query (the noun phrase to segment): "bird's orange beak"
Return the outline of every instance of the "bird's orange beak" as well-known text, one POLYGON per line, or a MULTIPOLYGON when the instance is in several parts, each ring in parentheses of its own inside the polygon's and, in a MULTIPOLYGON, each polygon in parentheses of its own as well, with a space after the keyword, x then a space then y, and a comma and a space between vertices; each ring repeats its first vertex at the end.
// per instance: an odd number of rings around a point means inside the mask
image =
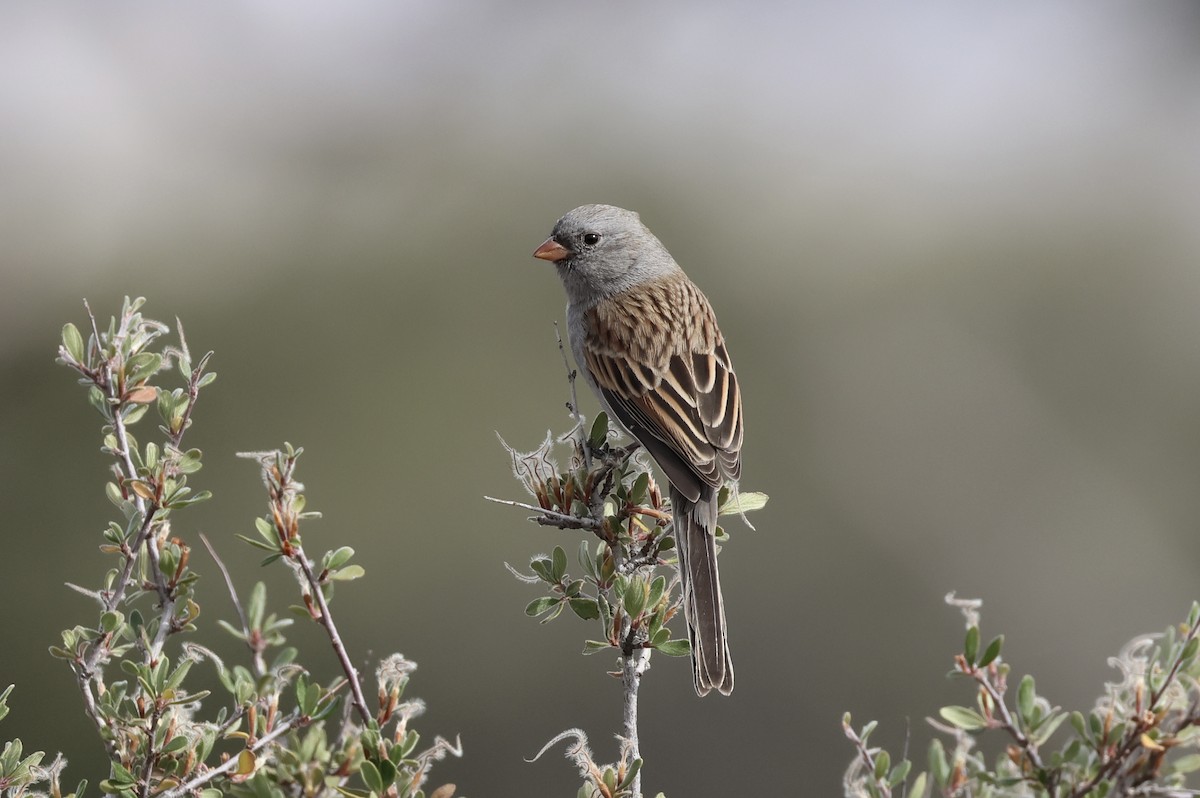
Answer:
POLYGON ((570 254, 569 250, 550 237, 533 252, 533 257, 553 262, 556 262, 565 258, 570 254))

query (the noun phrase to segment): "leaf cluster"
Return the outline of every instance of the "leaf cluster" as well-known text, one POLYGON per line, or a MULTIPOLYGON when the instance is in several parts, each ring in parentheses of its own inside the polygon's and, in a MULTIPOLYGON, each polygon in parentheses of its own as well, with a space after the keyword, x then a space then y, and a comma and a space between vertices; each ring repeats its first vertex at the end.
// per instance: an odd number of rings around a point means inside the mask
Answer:
POLYGON ((1193 604, 1185 622, 1158 635, 1148 635, 1131 641, 1112 662, 1122 677, 1109 684, 1090 710, 1066 711, 1038 693, 1033 675, 1022 675, 1012 697, 1009 688, 1010 665, 1001 658, 1004 636, 998 636, 982 647, 976 601, 970 609, 963 650, 954 656, 951 676, 973 685, 974 706, 954 705, 942 707, 931 725, 945 734, 951 745, 934 738, 928 750, 928 769, 907 782, 911 764, 905 760, 893 768, 887 751, 867 745, 874 721, 856 733, 847 714, 842 727, 859 751, 846 776, 846 795, 885 798, 902 784, 912 798, 934 795, 991 798, 1109 798, 1113 796, 1179 796, 1196 794, 1186 786, 1187 774, 1200 769, 1200 604, 1193 604), (1002 753, 990 760, 979 748, 980 737, 999 734, 1004 742, 1002 753))
MULTIPOLYGON (((66 630, 50 654, 67 662, 75 674, 87 713, 109 753, 110 771, 99 787, 107 794, 130 798, 236 795, 250 797, 330 796, 424 798, 432 762, 462 750, 439 737, 423 749, 410 721, 423 711, 423 703, 402 698, 415 665, 396 654, 381 661, 377 677, 378 709, 368 708, 360 678, 342 643, 330 609, 334 585, 364 576, 349 545, 332 548, 314 562, 304 554, 300 524, 319 515, 304 509, 303 486, 292 476, 300 448, 258 454, 268 495, 268 513, 254 523, 256 535, 241 537, 269 554, 262 564, 283 560, 295 574, 302 603, 293 609, 325 628, 343 674, 327 684, 314 681, 298 650, 287 645, 286 631, 293 621, 270 611, 265 586, 256 583, 244 605, 215 551, 204 541, 225 578, 239 620, 217 623, 247 647, 247 662, 228 664, 194 639, 202 609, 193 590, 200 576, 192 567, 192 546, 171 528, 177 514, 212 496, 187 484, 202 468, 202 452, 182 445, 201 393, 216 377, 207 368, 211 352, 194 362, 179 324, 177 345, 162 343, 170 328, 141 314, 144 300, 126 298, 120 313, 102 328, 89 311, 89 334, 68 323, 63 329, 57 360, 77 373, 102 421, 102 449, 111 459, 111 478, 104 489, 119 515, 102 528, 100 550, 115 560, 97 589, 74 588, 97 604, 95 621, 66 630), (214 670, 223 693, 191 688, 197 664, 214 670), (155 408, 160 423, 140 443, 133 429, 155 408)), ((33 785, 46 782, 57 797, 60 764, 40 768, 41 752, 23 758, 20 740, 13 740, 0 755, 0 792, 14 797, 33 785)), ((442 785, 429 798, 451 798, 454 785, 442 785)), ((7 690, 0 698, 0 718, 6 711, 7 690)))

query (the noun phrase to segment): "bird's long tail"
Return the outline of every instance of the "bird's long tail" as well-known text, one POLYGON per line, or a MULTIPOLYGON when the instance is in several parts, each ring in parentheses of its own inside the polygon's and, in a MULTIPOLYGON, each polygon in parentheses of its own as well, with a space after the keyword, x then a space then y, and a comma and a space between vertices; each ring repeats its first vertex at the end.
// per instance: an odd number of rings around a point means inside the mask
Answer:
POLYGON ((694 684, 698 695, 704 696, 714 688, 727 696, 733 691, 734 674, 728 648, 724 608, 720 585, 714 535, 716 527, 717 509, 715 496, 694 502, 681 495, 672 486, 670 490, 674 521, 674 534, 679 561, 679 571, 682 583, 684 613, 688 628, 694 676, 694 684))

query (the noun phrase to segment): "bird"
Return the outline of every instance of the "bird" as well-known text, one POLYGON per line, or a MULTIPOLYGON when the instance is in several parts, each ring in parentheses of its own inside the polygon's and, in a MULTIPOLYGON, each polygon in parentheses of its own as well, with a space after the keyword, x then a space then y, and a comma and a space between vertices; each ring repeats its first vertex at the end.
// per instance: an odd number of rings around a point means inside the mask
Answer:
POLYGON ((582 205, 562 216, 532 256, 553 263, 566 292, 568 337, 576 364, 609 417, 648 452, 667 477, 695 690, 702 697, 714 689, 729 696, 734 686, 715 542, 720 488, 740 479, 743 420, 739 384, 711 304, 635 212, 607 204, 582 205))

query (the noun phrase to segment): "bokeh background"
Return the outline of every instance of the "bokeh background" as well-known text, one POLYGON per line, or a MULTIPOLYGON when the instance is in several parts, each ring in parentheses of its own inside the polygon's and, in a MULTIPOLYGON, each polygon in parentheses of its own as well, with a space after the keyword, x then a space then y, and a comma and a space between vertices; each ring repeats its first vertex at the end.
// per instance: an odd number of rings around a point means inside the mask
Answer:
MULTIPOLYGON (((470 796, 573 795, 577 777, 562 759, 523 762, 563 728, 583 727, 604 760, 614 757, 620 698, 604 658, 577 655, 591 628, 568 617, 543 627, 521 614, 534 593, 502 568, 578 537, 529 525, 520 512, 483 502, 483 494, 522 498, 493 432, 527 447, 565 426, 566 387, 552 326, 564 303, 552 270, 529 256, 562 212, 589 201, 634 207, 714 300, 746 393, 745 487, 772 494, 754 533, 738 527, 721 560, 739 685, 732 699, 694 697, 685 661, 656 659, 642 692, 646 788, 671 795, 836 794, 851 752, 838 727, 842 710, 882 721, 881 741, 922 752, 937 705, 971 701, 967 687, 944 681, 963 626, 941 599, 950 590, 984 599, 984 634, 1007 633, 1006 657, 1058 704, 1085 708, 1114 674, 1104 661, 1132 636, 1181 620, 1197 589, 1200 445, 1200 4, 1017 0, 996 3, 442 2, 77 3, 0 4, 0 499, 4 518, 0 684, 19 684, 1 735, 68 754, 73 777, 101 778, 102 759, 67 669, 46 654, 59 629, 92 619, 90 606, 62 583, 96 584, 108 563, 95 548, 109 516, 97 418, 53 353, 64 321, 83 324, 82 297, 107 317, 125 293, 150 297, 149 316, 184 320, 193 350, 214 349, 218 380, 203 397, 189 441, 207 452, 199 479, 217 498, 179 518, 176 533, 214 538, 243 587, 263 578, 279 611, 292 602, 289 578, 235 539, 265 507, 255 469, 233 453, 298 442, 311 506, 326 514, 305 536, 311 549, 352 544, 368 567, 367 579, 339 589, 335 611, 360 662, 397 650, 421 663, 411 689, 430 703, 421 731, 463 736, 467 756, 435 771, 470 796)), ((200 547, 208 640, 221 639, 212 622, 233 612, 200 547)), ((314 628, 294 633, 326 678, 336 669, 314 628)))

